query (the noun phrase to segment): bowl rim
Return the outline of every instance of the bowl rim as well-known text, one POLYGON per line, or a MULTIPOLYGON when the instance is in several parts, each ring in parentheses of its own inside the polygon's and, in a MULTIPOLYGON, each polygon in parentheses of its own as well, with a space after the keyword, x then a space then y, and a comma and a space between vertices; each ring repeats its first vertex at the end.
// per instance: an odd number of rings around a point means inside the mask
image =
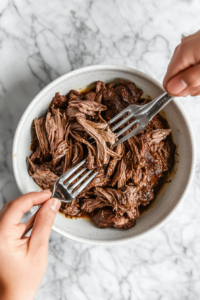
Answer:
MULTIPOLYGON (((191 158, 191 164, 189 172, 188 171, 189 176, 187 184, 182 193, 178 201, 174 207, 169 214, 165 217, 156 225, 142 233, 131 237, 121 238, 116 240, 106 241, 92 240, 80 237, 77 237, 72 234, 67 233, 63 230, 58 228, 54 225, 53 225, 52 229, 62 235, 73 240, 84 243, 92 245, 114 245, 121 244, 135 240, 143 237, 164 225, 175 212, 183 201, 191 185, 195 169, 196 155, 196 150, 194 136, 192 128, 189 120, 184 110, 178 102, 172 100, 174 104, 178 109, 181 113, 186 122, 191 140, 192 149, 191 158)), ((20 183, 16 168, 16 158, 15 151, 18 141, 18 135, 22 126, 23 120, 27 114, 34 106, 35 101, 44 93, 51 88, 52 89, 59 82, 72 76, 90 71, 99 70, 109 70, 116 71, 118 70, 132 73, 134 75, 138 75, 146 79, 154 84, 158 86, 164 91, 165 91, 162 86, 157 80, 146 74, 136 69, 130 67, 118 65, 94 65, 81 68, 71 71, 59 77, 51 82, 47 85, 34 97, 25 110, 22 115, 19 121, 14 135, 12 151, 12 159, 13 171, 16 182, 18 187, 21 194, 23 194, 23 190, 20 183)))

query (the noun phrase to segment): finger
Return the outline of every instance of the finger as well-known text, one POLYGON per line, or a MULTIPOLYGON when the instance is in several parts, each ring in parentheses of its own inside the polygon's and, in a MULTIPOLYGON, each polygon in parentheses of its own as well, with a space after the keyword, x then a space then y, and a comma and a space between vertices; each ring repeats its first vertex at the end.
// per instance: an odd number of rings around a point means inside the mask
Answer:
POLYGON ((191 96, 196 96, 200 95, 200 86, 199 86, 195 88, 192 88, 191 92, 190 93, 191 96))
POLYGON ((196 87, 191 87, 185 90, 176 96, 180 97, 179 96, 185 97, 189 95, 192 96, 196 96, 200 94, 200 86, 196 87))
POLYGON ((36 213, 30 216, 29 212, 28 215, 29 213, 29 218, 27 222, 25 223, 20 223, 16 226, 14 226, 16 231, 16 232, 15 236, 19 238, 20 238, 24 237, 29 231, 31 227, 32 229, 33 223, 34 225, 35 218, 37 214, 37 211, 36 213), (19 235, 16 234, 19 233, 19 235))
POLYGON ((166 90, 166 88, 167 84, 172 77, 173 77, 182 71, 195 64, 194 56, 189 53, 192 51, 187 50, 186 47, 179 45, 178 49, 177 50, 173 55, 168 67, 167 72, 163 81, 163 85, 166 90))
POLYGON ((22 218, 23 214, 27 212, 33 206, 39 204, 41 204, 50 198, 52 193, 48 190, 44 190, 41 192, 32 192, 19 197, 16 199, 6 204, 6 207, 4 211, 1 215, 0 218, 1 226, 17 225, 20 221, 22 218))
POLYGON ((42 247, 46 249, 48 249, 48 243, 50 234, 54 220, 59 209, 61 204, 61 201, 55 198, 52 198, 44 203, 40 210, 37 213, 29 243, 29 247, 31 251, 35 252, 42 247))
POLYGON ((199 39, 200 33, 198 32, 194 34, 184 38, 175 50, 170 63, 168 67, 167 72, 163 81, 163 85, 165 89, 166 89, 168 81, 173 77, 182 71, 200 62, 200 54, 199 56, 200 48, 200 37, 199 39))
POLYGON ((185 70, 181 72, 170 80, 167 85, 166 89, 169 94, 171 95, 178 96, 183 96, 191 94, 192 90, 196 88, 200 85, 200 64, 198 64, 185 70))

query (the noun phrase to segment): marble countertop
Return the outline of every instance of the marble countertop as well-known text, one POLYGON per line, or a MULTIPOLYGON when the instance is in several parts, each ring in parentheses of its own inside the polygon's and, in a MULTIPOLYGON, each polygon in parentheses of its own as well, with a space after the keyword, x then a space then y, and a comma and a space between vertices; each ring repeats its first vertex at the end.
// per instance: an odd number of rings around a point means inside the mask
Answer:
MULTIPOLYGON (((11 157, 13 136, 20 117, 27 106, 36 94, 51 81, 63 74, 77 68, 95 64, 119 64, 136 68, 152 76, 161 82, 174 49, 180 41, 182 33, 192 33, 198 30, 200 4, 198 0, 157 1, 153 0, 95 0, 59 0, 55 1, 25 0, 0 0, 0 206, 19 195, 13 174, 11 157)), ((169 221, 161 228, 143 238, 127 244, 111 247, 86 245, 67 239, 52 231, 50 240, 48 269, 35 300, 94 300, 120 300, 124 299, 157 300, 200 299, 200 293, 200 212, 200 116, 200 97, 188 98, 179 100, 189 118, 193 128, 196 142, 197 162, 194 180, 185 200, 169 221)))

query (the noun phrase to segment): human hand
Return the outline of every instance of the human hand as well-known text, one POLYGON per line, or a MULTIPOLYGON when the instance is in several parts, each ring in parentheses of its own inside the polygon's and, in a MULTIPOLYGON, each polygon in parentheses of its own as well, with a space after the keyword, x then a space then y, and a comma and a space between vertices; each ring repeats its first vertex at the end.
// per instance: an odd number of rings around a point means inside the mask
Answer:
POLYGON ((22 196, 6 204, 0 212, 0 290, 1 300, 33 300, 45 273, 47 265, 49 237, 53 223, 61 203, 58 199, 50 199, 51 195, 51 191, 45 190, 41 192, 33 192, 22 196), (24 213, 28 211, 33 205, 41 204, 44 203, 38 212, 35 219, 32 233, 30 237, 21 238, 22 235, 26 228, 26 224, 19 223, 24 213))
POLYGON ((200 31, 196 32, 196 33, 186 37, 182 39, 181 43, 176 48, 172 57, 171 62, 170 62, 163 82, 163 86, 170 95, 179 96, 184 96, 184 97, 189 95, 193 96, 200 95, 200 31))

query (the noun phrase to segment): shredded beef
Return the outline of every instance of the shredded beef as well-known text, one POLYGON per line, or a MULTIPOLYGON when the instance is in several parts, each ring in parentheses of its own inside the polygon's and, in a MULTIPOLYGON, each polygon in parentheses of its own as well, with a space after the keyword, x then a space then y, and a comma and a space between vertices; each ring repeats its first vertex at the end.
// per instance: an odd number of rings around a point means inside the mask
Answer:
POLYGON ((96 97, 96 93, 92 92, 90 92, 85 95, 85 100, 92 101, 94 101, 96 97))
POLYGON ((66 96, 56 93, 45 116, 34 120, 33 125, 34 135, 31 148, 33 152, 29 158, 29 174, 40 187, 52 190, 55 182, 59 177, 73 166, 79 163, 83 158, 87 158, 86 167, 91 170, 98 170, 98 174, 81 193, 78 197, 69 203, 62 203, 60 210, 67 217, 80 217, 86 214, 91 217, 95 225, 101 228, 112 227, 126 229, 134 226, 142 208, 149 205, 155 197, 158 190, 163 183, 167 173, 172 167, 175 147, 172 141, 168 124, 159 114, 154 117, 143 131, 125 142, 112 149, 116 141, 116 136, 106 122, 130 104, 143 105, 151 100, 142 97, 143 91, 130 81, 118 80, 117 84, 113 82, 106 84, 100 80, 96 84, 95 89, 83 93, 73 90, 66 96))
POLYGON ((77 164, 82 160, 84 153, 83 147, 82 147, 81 143, 77 142, 75 145, 74 153, 72 161, 72 164, 75 165, 77 164))
POLYGON ((103 209, 96 210, 92 215, 92 219, 95 225, 96 225, 100 228, 105 229, 103 228, 113 227, 121 229, 128 229, 133 227, 136 223, 135 219, 131 219, 128 217, 115 214, 111 209, 107 208, 103 208, 103 209))
POLYGON ((96 158, 97 166, 100 167, 108 163, 109 155, 113 157, 117 157, 120 158, 120 156, 115 152, 108 148, 106 144, 106 141, 110 142, 111 144, 112 145, 115 139, 114 140, 115 135, 114 133, 110 134, 110 140, 106 138, 105 139, 106 132, 100 129, 97 131, 95 123, 90 122, 85 119, 81 117, 78 117, 77 119, 78 123, 82 125, 87 133, 92 137, 95 139, 97 147, 96 158))
POLYGON ((43 116, 42 118, 34 120, 35 129, 37 137, 40 147, 41 150, 44 156, 44 158, 47 158, 49 155, 49 144, 47 138, 47 136, 45 128, 45 119, 43 116))
POLYGON ((66 96, 62 95, 61 96, 59 92, 58 91, 55 95, 55 97, 53 99, 52 105, 53 105, 58 108, 66 108, 67 106, 67 100, 66 96))
POLYGON ((81 212, 79 204, 77 200, 78 199, 74 199, 69 203, 67 203, 63 205, 62 203, 60 210, 60 211, 67 216, 71 216, 72 217, 77 216, 75 217, 81 216, 81 212))
MULTIPOLYGON (((77 109, 78 111, 90 116, 94 116, 95 114, 95 112, 107 110, 106 106, 101 104, 94 101, 84 100, 72 100, 74 101, 70 101, 69 104, 67 111, 67 115, 70 116, 70 112, 69 112, 71 108, 77 109)), ((74 118, 74 115, 73 116, 74 118)))
POLYGON ((45 189, 52 189, 56 180, 59 178, 55 173, 51 172, 49 168, 42 165, 36 165, 32 162, 31 158, 28 158, 30 164, 29 173, 30 175, 38 185, 45 189))

